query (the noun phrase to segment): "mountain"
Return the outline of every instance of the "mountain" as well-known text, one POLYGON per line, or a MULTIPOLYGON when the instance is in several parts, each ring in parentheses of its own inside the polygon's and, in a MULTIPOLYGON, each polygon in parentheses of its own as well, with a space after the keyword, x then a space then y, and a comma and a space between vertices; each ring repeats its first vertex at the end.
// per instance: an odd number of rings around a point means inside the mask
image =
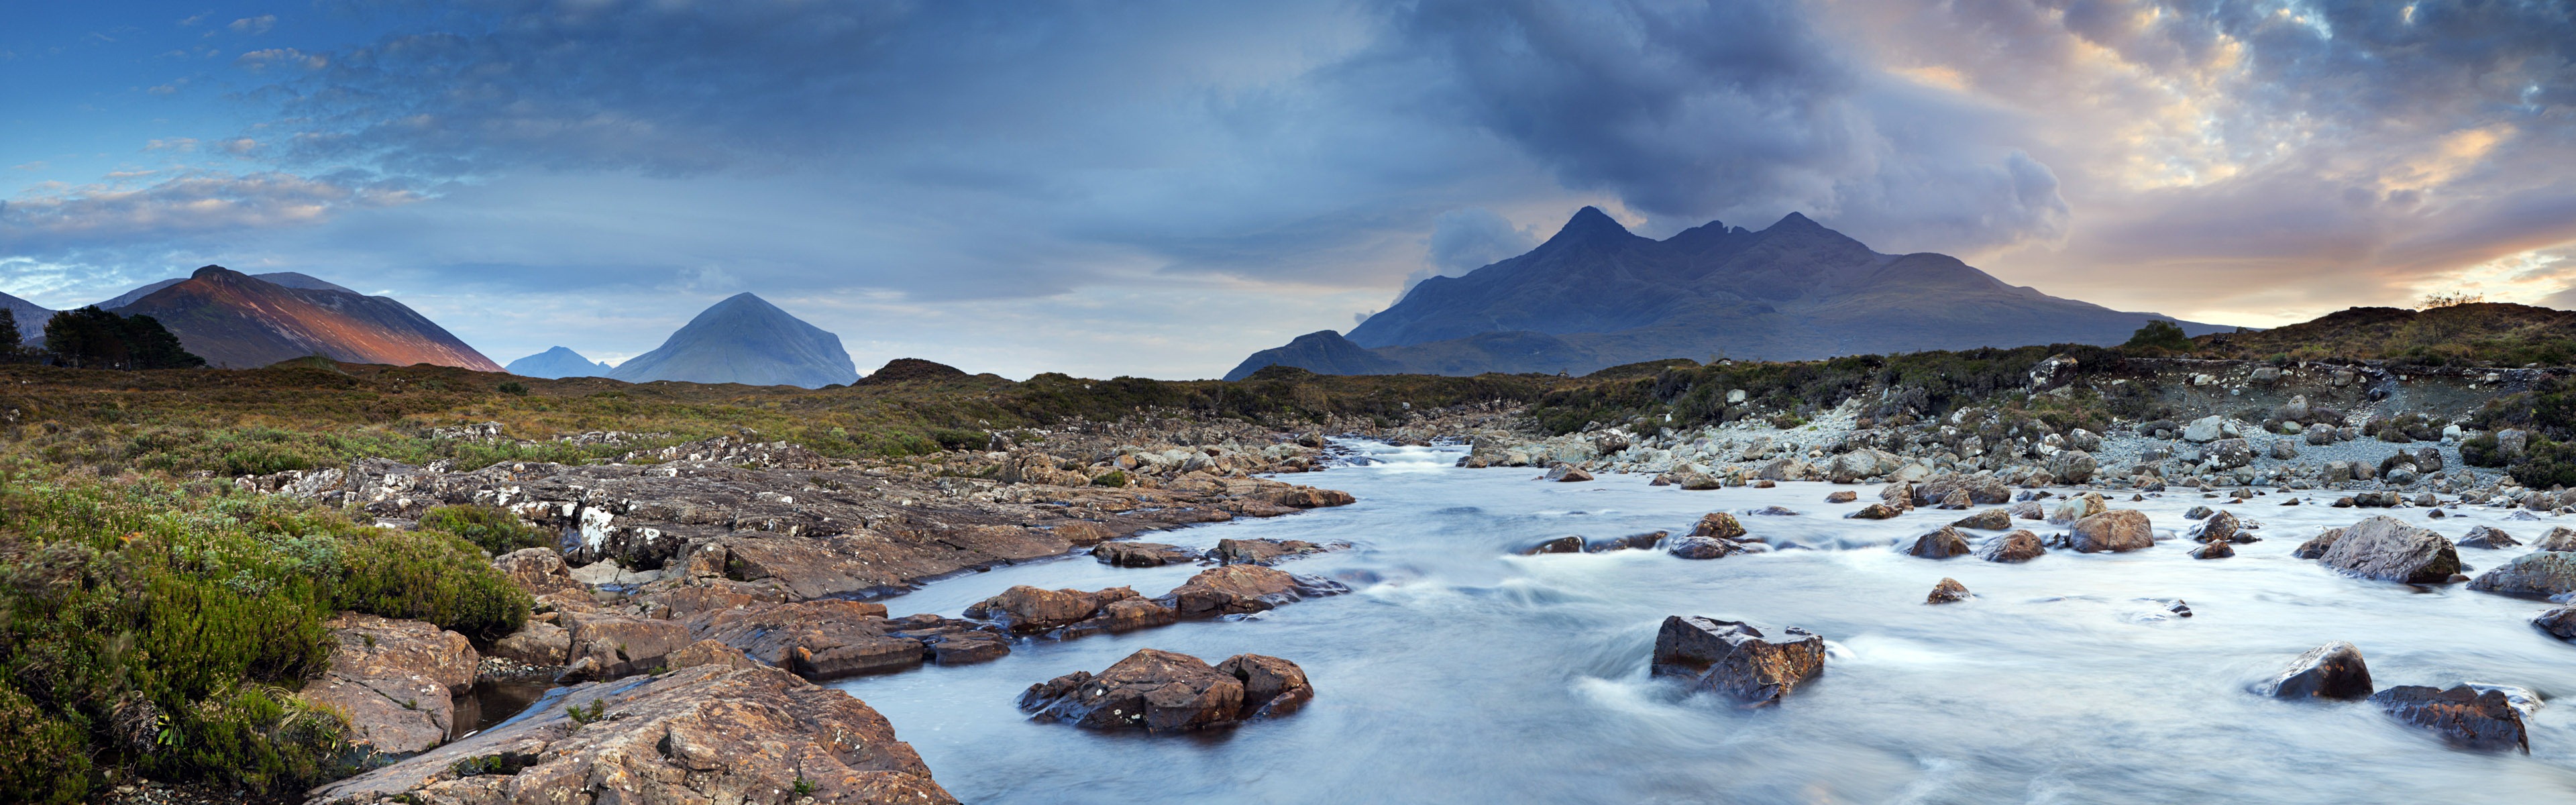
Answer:
POLYGON ((569 377, 606 377, 612 368, 608 364, 595 362, 566 347, 555 346, 546 351, 511 361, 504 369, 511 374, 527 377, 551 379, 569 377))
POLYGON ((0 306, 12 312, 23 343, 33 345, 41 343, 44 325, 56 311, 51 310, 0 292, 0 306))
POLYGON ((288 274, 288 281, 323 287, 295 287, 211 265, 198 269, 190 278, 163 286, 113 310, 123 315, 151 315, 179 337, 184 347, 215 367, 250 368, 317 354, 344 362, 401 365, 425 363, 497 372, 502 368, 420 314, 391 298, 367 296, 299 274, 288 274))
MULTIPOLYGON (((2119 311, 2004 283, 1952 257, 1933 253, 1886 255, 1796 213, 1758 232, 1713 221, 1659 241, 1635 235, 1596 208, 1585 207, 1536 249, 1460 276, 1429 278, 1340 338, 1317 333, 1254 355, 1227 375, 1237 379, 1273 362, 1324 372, 1475 374, 1489 371, 1585 373, 1613 365, 1676 357, 1799 360, 1843 355, 2055 343, 2119 344, 2156 314, 2119 311), (1353 347, 1390 363, 1368 363, 1353 347)), ((2186 332, 2199 334, 2233 329, 2183 321, 2186 332)))
POLYGON ((837 336, 806 323, 750 293, 741 293, 713 305, 674 333, 658 349, 624 362, 606 376, 630 382, 661 380, 758 385, 788 385, 812 388, 835 384, 849 384, 859 379, 854 363, 837 336))
MULTIPOLYGON (((357 294, 354 290, 297 272, 274 272, 270 273, 250 275, 254 278, 289 288, 313 290, 326 290, 357 294)), ((103 309, 114 311, 162 289, 185 281, 190 278, 181 277, 162 280, 138 287, 109 300, 96 304, 103 309)))

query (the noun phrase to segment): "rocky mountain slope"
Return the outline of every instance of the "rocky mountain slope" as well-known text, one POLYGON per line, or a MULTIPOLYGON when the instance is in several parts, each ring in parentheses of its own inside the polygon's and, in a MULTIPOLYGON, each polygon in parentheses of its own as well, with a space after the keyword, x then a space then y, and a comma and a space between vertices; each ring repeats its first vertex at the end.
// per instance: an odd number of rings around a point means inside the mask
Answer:
MULTIPOLYGON (((1338 340, 1311 333, 1296 344, 1255 354, 1228 376, 1235 379, 1275 362, 1326 372, 1351 371, 1459 374, 1536 371, 1580 374, 1608 366, 1672 357, 1780 360, 2051 343, 2118 344, 2157 314, 2118 311, 2007 284, 1944 254, 1879 254, 1865 245, 1795 213, 1759 232, 1713 222, 1659 241, 1635 235, 1597 209, 1584 207, 1553 237, 1530 252, 1460 276, 1430 278, 1338 340), (1352 350, 1369 350, 1385 364, 1360 359, 1352 350)), ((2194 335, 2230 328, 2184 322, 2194 335)))
POLYGON ((854 382, 860 376, 838 336, 808 324, 750 293, 740 293, 711 306, 670 336, 659 348, 627 361, 608 373, 609 378, 631 382, 660 380, 757 385, 789 385, 809 388, 854 382))
POLYGON ((112 310, 123 315, 151 315, 180 337, 187 351, 202 356, 214 367, 249 368, 317 354, 345 362, 402 365, 425 363, 486 371, 501 371, 499 366, 430 320, 392 298, 365 295, 299 274, 253 276, 212 265, 198 269, 189 279, 160 288, 112 310))
POLYGON ((41 342, 44 324, 55 311, 6 294, 0 294, 0 307, 9 310, 15 318, 16 324, 22 338, 26 343, 33 344, 41 342))
POLYGON ((593 361, 566 347, 554 346, 548 350, 512 361, 504 369, 512 374, 528 377, 552 379, 571 377, 606 377, 613 368, 607 364, 593 361))

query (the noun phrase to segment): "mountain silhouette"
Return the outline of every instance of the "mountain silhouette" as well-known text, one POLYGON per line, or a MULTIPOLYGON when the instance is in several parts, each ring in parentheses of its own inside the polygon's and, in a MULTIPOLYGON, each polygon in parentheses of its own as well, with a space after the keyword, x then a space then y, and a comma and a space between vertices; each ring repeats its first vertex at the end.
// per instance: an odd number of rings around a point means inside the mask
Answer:
POLYGON ((282 277, 284 284, 211 265, 198 269, 190 278, 162 286, 112 310, 122 315, 151 315, 179 337, 184 347, 217 368, 251 368, 318 354, 342 362, 402 365, 424 363, 498 372, 502 368, 421 314, 388 297, 368 296, 300 274, 266 275, 282 277))
POLYGON ((630 382, 661 380, 758 385, 787 385, 811 388, 853 382, 859 378, 855 365, 836 335, 814 327, 750 293, 741 293, 712 305, 671 335, 659 348, 618 365, 606 376, 630 382))
POLYGON ((555 346, 546 351, 514 360, 505 366, 505 370, 511 374, 527 377, 551 379, 569 377, 606 377, 612 368, 604 363, 594 362, 567 347, 555 346))

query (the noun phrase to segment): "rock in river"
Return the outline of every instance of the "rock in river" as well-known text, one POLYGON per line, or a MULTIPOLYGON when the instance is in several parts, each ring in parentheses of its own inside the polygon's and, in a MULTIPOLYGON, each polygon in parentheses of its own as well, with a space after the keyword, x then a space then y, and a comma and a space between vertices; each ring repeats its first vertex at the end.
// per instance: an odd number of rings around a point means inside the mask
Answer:
POLYGON ((1969 544, 1955 528, 1944 527, 1938 530, 1921 535, 1906 548, 1905 552, 1910 555, 1923 558, 1944 559, 1965 555, 1971 552, 1969 544))
POLYGON ((2348 642, 2335 642, 2305 652, 2265 686, 2265 693, 2278 698, 2319 698, 2345 700, 2357 700, 2369 697, 2373 691, 2373 683, 2365 661, 2357 647, 2348 642))
POLYGON ((2534 626, 2562 640, 2576 640, 2576 604, 2548 610, 2533 616, 2532 622, 2534 626))
POLYGON ((2221 542, 2250 543, 2259 540, 2244 528, 2234 513, 2221 511, 2212 514, 2190 532, 2190 539, 2202 543, 2221 542))
POLYGON ((1952 527, 1984 530, 2007 530, 2012 528, 2012 519, 2009 509, 1993 508, 1963 518, 1952 523, 1952 527))
POLYGON ((1250 564, 1267 565, 1308 555, 1346 549, 1351 545, 1343 542, 1316 543, 1299 540, 1254 539, 1222 539, 1205 557, 1221 564, 1250 564))
POLYGON ((1751 624, 1701 617, 1668 616, 1659 629, 1652 661, 1652 674, 1692 679, 1694 687, 1727 696, 1746 709, 1775 705, 1797 687, 1822 673, 1826 650, 1822 637, 1791 626, 1778 638, 1769 637, 1751 624))
POLYGON ((2188 553, 2192 558, 2205 560, 2227 558, 2235 556, 2235 551, 2229 543, 2224 541, 2214 541, 2200 545, 2188 553))
POLYGON ((1897 509, 1884 503, 1871 503, 1858 510, 1844 516, 1849 519, 1858 519, 1879 520, 1888 519, 1898 516, 1901 512, 1897 509))
POLYGON ((1192 562, 1201 558, 1198 551, 1165 544, 1145 542, 1103 542, 1093 547, 1090 552, 1098 562, 1120 567, 1154 567, 1192 562))
POLYGON ((1746 544, 1720 538, 1708 537, 1684 536, 1669 540, 1665 547, 1668 554, 1679 558, 1698 560, 1713 559, 1748 551, 1746 544))
POLYGON ((1977 552, 1978 557, 1991 562, 2014 563, 2025 562, 2046 554, 2045 544, 2029 530, 2017 530, 1988 540, 1977 552))
POLYGON ((1704 516, 1695 526, 1690 536, 1701 537, 1710 537, 1733 540, 1745 535, 1746 531, 1734 515, 1726 512, 1713 512, 1704 516))
POLYGON ((2494 689, 2480 690, 2467 685, 2458 685, 2446 690, 2425 686, 2397 686, 2376 693, 2369 698, 2400 721, 2435 732, 2453 745, 2468 749, 2491 750, 2516 749, 2528 754, 2528 739, 2520 712, 2512 706, 2506 692, 2494 689))
POLYGON ((1222 726, 1257 717, 1283 715, 1294 710, 1314 694, 1301 669, 1287 660, 1259 655, 1237 655, 1213 667, 1187 654, 1143 648, 1096 675, 1082 670, 1031 686, 1021 695, 1019 706, 1044 718, 1072 722, 1077 726, 1095 729, 1137 728, 1159 733, 1222 726))
POLYGON ((470 805, 533 803, 787 803, 801 780, 813 802, 885 805, 949 805, 955 803, 908 744, 898 741, 890 724, 866 704, 839 690, 816 685, 775 667, 735 668, 719 663, 558 690, 517 718, 447 746, 309 792, 311 805, 369 805, 412 802, 470 805))
POLYGON ((2359 577, 2413 584, 2442 584, 2462 569, 2455 549, 2448 539, 2439 534, 2384 515, 2370 518, 2347 528, 2324 549, 2317 561, 2342 572, 2359 577))
POLYGON ((2502 549, 2520 546, 2520 541, 2504 531, 2490 526, 2481 525, 2472 528, 2465 536, 2456 543, 2457 547, 2489 549, 2502 549))
POLYGON ((1201 572, 1156 601, 1174 609, 1180 618, 1196 618, 1259 612, 1308 597, 1346 592, 1347 588, 1330 580, 1297 576, 1272 568, 1255 565, 1226 565, 1201 572))
POLYGON ((2151 547, 2154 541, 2149 518, 2144 513, 2134 510, 2109 510, 2075 520, 2068 536, 2068 546, 2081 553, 2133 551, 2151 547))
POLYGON ((1967 600, 1971 594, 1965 586, 1954 579, 1944 577, 1939 581, 1927 597, 1926 604, 1931 605, 1950 603, 1967 600))
POLYGON ((2513 595, 2548 597, 2576 591, 2576 552, 2558 551, 2538 551, 2517 557, 2480 575, 2469 584, 2469 589, 2513 595))

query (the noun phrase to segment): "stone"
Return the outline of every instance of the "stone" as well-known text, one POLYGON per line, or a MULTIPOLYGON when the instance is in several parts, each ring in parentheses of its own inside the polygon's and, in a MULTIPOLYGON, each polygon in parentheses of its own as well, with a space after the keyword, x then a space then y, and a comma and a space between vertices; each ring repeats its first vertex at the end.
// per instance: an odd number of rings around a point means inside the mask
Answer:
POLYGON ((1774 639, 1750 624, 1694 616, 1688 617, 1668 615, 1659 629, 1652 660, 1652 675, 1690 679, 1693 687, 1726 696, 1747 709, 1776 705, 1801 685, 1822 673, 1826 654, 1822 637, 1791 626, 1782 636, 1774 639))
POLYGON ((1747 533, 1740 523, 1732 514, 1724 512, 1713 512, 1705 515, 1698 521, 1690 535, 1696 537, 1710 537, 1733 540, 1743 536, 1747 533))
POLYGON ((645 672, 661 665, 668 654, 697 640, 686 625, 668 620, 646 618, 615 612, 583 612, 561 611, 557 616, 569 631, 570 643, 564 676, 568 679, 605 680, 645 672))
POLYGON ((1577 534, 1545 540, 1517 551, 1518 555, 1530 556, 1534 555, 1580 553, 1584 551, 1585 539, 1577 534))
POLYGON ((1584 550, 1589 553, 1602 553, 1623 550, 1651 550, 1661 543, 1670 533, 1663 531, 1654 531, 1620 537, 1597 539, 1586 539, 1584 550))
POLYGON ((2202 450, 2202 461, 2210 467, 2223 470, 2246 466, 2252 462, 2256 454, 2244 438, 2228 438, 2210 442, 2202 450))
POLYGON ((2320 558, 2345 532, 2346 528, 2330 528, 2322 530, 2319 534, 2304 542, 2292 551, 2295 558, 2312 560, 2320 558))
POLYGON ((1880 494, 1880 504, 1896 510, 1907 510, 1915 507, 1914 485, 1910 482, 1898 481, 1882 487, 1880 494))
POLYGON ((755 608, 728 609, 705 613, 691 622, 695 634, 741 650, 753 660, 817 681, 904 670, 924 663, 930 656, 922 639, 893 633, 901 627, 885 618, 884 605, 838 599, 827 599, 755 608))
POLYGON ((1546 480, 1557 482, 1581 482, 1595 480, 1592 475, 1578 467, 1561 464, 1550 469, 1546 474, 1546 480))
POLYGON ((542 596, 550 593, 586 590, 585 586, 574 580, 560 554, 552 549, 539 547, 517 550, 495 558, 492 563, 497 570, 532 596, 542 596))
POLYGON ((1955 528, 1946 527, 1917 537, 1905 550, 1907 554, 1922 558, 1945 559, 1969 554, 1972 550, 1964 538, 1955 528))
POLYGON ((1685 473, 1677 483, 1685 491, 1706 491, 1720 489, 1723 484, 1719 479, 1704 473, 1685 473))
POLYGON ((2070 524, 2079 520, 2108 511, 2107 501, 2097 493, 2088 492, 2081 495, 2069 498, 2058 506, 2049 516, 2048 521, 2054 524, 2070 524))
POLYGON ((1977 505, 2003 504, 2011 500, 2011 489, 2000 480, 1991 475, 1953 472, 1940 474, 1911 485, 1910 493, 1914 504, 1929 504, 1947 500, 1955 493, 1966 493, 1968 502, 1977 505))
POLYGON ((1221 564, 1252 564, 1267 565, 1314 554, 1347 549, 1351 545, 1343 542, 1316 543, 1298 540, 1254 539, 1221 539, 1205 557, 1221 564))
POLYGON ((2370 700, 2399 721, 2434 732, 2455 747, 2488 751, 2517 750, 2528 754, 2528 739, 2520 711, 2513 707, 2505 691, 2490 689, 2481 691, 2468 685, 2458 685, 2446 690, 2425 686, 2396 686, 2371 695, 2370 700))
POLYGON ((571 644, 570 631, 555 623, 531 619, 521 630, 494 641, 491 655, 530 665, 548 667, 559 667, 568 663, 571 644))
POLYGON ((1092 547, 1091 553, 1097 561, 1117 567, 1155 567, 1193 562, 1200 558, 1197 551, 1165 544, 1144 542, 1103 542, 1092 547))
POLYGON ((1828 494, 1825 499, 1826 503, 1833 504, 1857 502, 1857 493, 1850 490, 1840 490, 1828 494))
POLYGON ((2201 560, 2227 558, 2235 556, 2235 551, 2230 543, 2223 541, 2216 541, 2203 544, 2188 552, 2192 558, 2201 560))
POLYGON ((2576 551, 2576 529, 2560 526, 2549 529, 2532 544, 2535 551, 2576 551))
POLYGON ((2474 527, 2455 544, 2459 547, 2490 549, 2500 549, 2518 547, 2521 542, 2505 531, 2489 526, 2481 525, 2474 527))
POLYGON ((2017 530, 1988 540, 1977 552, 1978 557, 1986 561, 2006 563, 2016 563, 2025 562, 2045 554, 2046 548, 2042 540, 2028 530, 2017 530))
POLYGON ((2047 516, 2044 505, 2036 500, 2017 502, 2009 509, 2015 519, 2038 520, 2045 520, 2047 516))
POLYGON ((1944 577, 1939 581, 1927 597, 1926 605, 1936 605, 1967 600, 1972 595, 1965 586, 1954 579, 1944 577))
POLYGON ((1010 632, 1022 634, 1043 633, 1091 618, 1104 603, 1136 596, 1131 588, 1120 587, 1096 593, 1070 589, 1049 590, 1027 585, 1017 585, 964 609, 964 617, 993 621, 1010 632))
POLYGON ((2213 515, 2215 511, 2209 507, 2204 505, 2195 505, 2184 513, 2184 518, 2195 520, 2199 520, 2207 518, 2213 515))
POLYGON ((1679 558, 1697 560, 1714 559, 1749 551, 1748 545, 1731 540, 1711 537, 1684 536, 1668 540, 1664 548, 1668 554, 1679 558))
POLYGON ((736 668, 713 662, 639 680, 591 683, 552 691, 525 714, 445 747, 315 789, 307 795, 309 805, 388 805, 399 802, 432 802, 444 805, 510 805, 543 802, 705 803, 786 803, 788 791, 810 788, 799 802, 952 805, 958 801, 935 782, 920 758, 881 715, 848 694, 769 667, 736 668), (605 717, 576 721, 575 708, 605 717))
POLYGON ((1135 652, 1096 675, 1080 671, 1030 686, 1019 699, 1019 707, 1045 720, 1068 722, 1087 729, 1141 729, 1151 733, 1167 733, 1231 725, 1243 719, 1246 681, 1186 654, 1147 648, 1135 652))
POLYGON ((2047 472, 2063 483, 2080 484, 2090 481, 2098 470, 2098 464, 2091 454, 2082 450, 2064 450, 2050 457, 2046 464, 2047 472))
POLYGON ((740 650, 715 640, 705 638, 670 654, 666 660, 668 668, 674 670, 710 665, 731 668, 760 667, 761 663, 751 658, 740 650))
POLYGON ((2184 428, 2182 436, 2184 440, 2196 443, 2206 443, 2218 440, 2224 436, 2222 425, 2224 419, 2214 415, 2195 420, 2184 428))
POLYGON ((2268 454, 2271 459, 2282 461, 2294 460, 2299 454, 2297 447, 2290 439, 2274 439, 2269 441, 2268 448, 2268 454))
POLYGON ((442 744, 453 729, 455 696, 469 691, 475 680, 480 657, 464 636, 424 622, 389 619, 357 613, 343 613, 325 622, 334 642, 329 668, 295 695, 310 703, 336 708, 348 717, 354 741, 386 754, 418 752, 442 744))
POLYGON ((1845 515, 1847 519, 1883 520, 1893 518, 1899 515, 1900 511, 1883 503, 1871 503, 1858 510, 1845 515))
POLYGON ((1951 527, 1984 530, 2006 530, 2012 528, 2012 520, 2009 510, 2001 508, 1985 510, 1953 522, 1951 527))
POLYGON ((2068 547, 2081 553, 2133 551, 2152 547, 2154 541, 2150 520, 2144 513, 2134 510, 2110 510, 2075 521, 2068 535, 2068 547))
POLYGON ((2516 596, 2547 597, 2576 592, 2576 552, 2556 551, 2537 551, 2519 556, 2480 575, 2468 584, 2469 589, 2516 596))
POLYGON ((2312 424, 2305 429, 2303 440, 2307 445, 2318 446, 2332 445, 2338 438, 2338 429, 2331 425, 2321 422, 2312 424))
POLYGON ((2532 622, 2534 626, 2561 640, 2576 640, 2576 604, 2548 610, 2533 616, 2532 622))
POLYGON ((1185 619, 1216 617, 1260 612, 1309 597, 1347 592, 1347 588, 1327 580, 1296 576, 1273 568, 1256 565, 1226 565, 1201 572, 1157 600, 1175 610, 1178 617, 1185 619))
POLYGON ((2207 543, 2220 542, 2250 543, 2259 540, 2242 527, 2237 517, 2230 512, 2216 512, 2191 530, 2190 537, 2194 541, 2207 543))
POLYGON ((1245 688, 1240 712, 1243 720, 1278 717, 1292 714, 1314 698, 1314 689, 1301 668, 1289 660, 1263 655, 1244 654, 1230 657, 1214 666, 1217 672, 1235 677, 1245 688))
POLYGON ((2305 652, 2263 687, 2264 694, 2275 697, 2294 699, 2318 698, 2338 700, 2359 700, 2369 698, 2374 690, 2371 676, 2363 657, 2355 645, 2348 642, 2334 642, 2305 652))
POLYGON ((2461 571, 2461 565, 2451 542, 2437 533, 2411 525, 2392 517, 2376 516, 2349 527, 2318 557, 2318 561, 2341 572, 2358 577, 2410 584, 2440 584, 2461 571))
POLYGON ((1762 516, 1799 516, 1802 512, 1775 505, 1747 512, 1751 515, 1762 516))
POLYGON ((2521 429, 2502 429, 2495 432, 2498 444, 2497 449, 2501 456, 2509 459, 2521 457, 2527 450, 2529 439, 2529 432, 2521 429))

